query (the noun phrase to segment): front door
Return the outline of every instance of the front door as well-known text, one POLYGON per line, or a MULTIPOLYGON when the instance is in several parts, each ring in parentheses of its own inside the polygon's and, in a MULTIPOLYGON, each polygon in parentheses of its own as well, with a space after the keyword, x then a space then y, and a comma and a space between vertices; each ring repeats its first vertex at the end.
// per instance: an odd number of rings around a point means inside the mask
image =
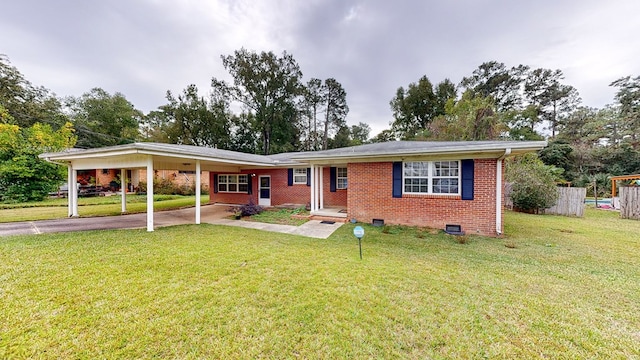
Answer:
POLYGON ((258 205, 270 207, 271 205, 271 197, 270 192, 271 194, 270 175, 260 175, 259 178, 259 201, 258 205))

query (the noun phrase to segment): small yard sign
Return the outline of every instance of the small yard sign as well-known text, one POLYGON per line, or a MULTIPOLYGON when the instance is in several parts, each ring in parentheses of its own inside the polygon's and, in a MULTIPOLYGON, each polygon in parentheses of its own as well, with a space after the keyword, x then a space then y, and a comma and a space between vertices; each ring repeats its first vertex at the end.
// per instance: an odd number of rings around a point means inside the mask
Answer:
POLYGON ((364 230, 361 226, 356 226, 353 231, 354 235, 357 237, 359 246, 360 258, 361 260, 362 258, 362 251, 361 240, 364 235, 365 231, 364 230))

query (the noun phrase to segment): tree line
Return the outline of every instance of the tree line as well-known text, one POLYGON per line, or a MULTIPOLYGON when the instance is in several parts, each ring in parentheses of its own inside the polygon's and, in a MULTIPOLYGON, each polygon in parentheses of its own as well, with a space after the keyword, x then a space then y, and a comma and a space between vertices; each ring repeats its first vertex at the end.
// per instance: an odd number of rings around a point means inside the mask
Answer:
POLYGON ((510 67, 496 61, 485 62, 457 84, 447 79, 434 85, 426 75, 396 91, 389 104, 393 117, 388 128, 370 139, 370 126, 365 123, 349 126, 346 121, 349 111, 346 90, 335 78, 305 80, 299 65, 290 53, 257 52, 241 49, 220 58, 232 81, 211 78, 211 87, 203 93, 192 83, 177 93, 166 91, 166 103, 145 114, 139 110, 121 93, 111 94, 98 87, 78 96, 58 97, 48 89, 31 84, 4 55, 0 55, 0 122, 5 137, 0 161, 8 162, 17 152, 5 148, 18 140, 5 136, 18 128, 22 142, 35 141, 29 133, 37 123, 36 134, 50 134, 51 143, 23 147, 47 151, 57 151, 66 147, 93 148, 142 141, 150 141, 213 147, 251 153, 268 154, 291 151, 310 151, 392 140, 535 140, 549 138, 549 146, 540 153, 540 159, 553 168, 556 179, 581 185, 600 180, 599 189, 606 188, 606 176, 640 172, 639 134, 640 120, 640 77, 625 77, 610 83, 617 91, 612 103, 601 109, 582 107, 578 91, 565 82, 562 70, 533 69, 525 65, 510 67), (52 140, 57 137, 65 138, 66 142, 52 140))
MULTIPOLYGON (((549 145, 538 154, 541 161, 548 166, 547 171, 555 181, 589 188, 591 195, 596 187, 600 195, 606 195, 610 190, 609 176, 640 173, 640 76, 627 76, 614 81, 609 85, 617 89, 612 103, 600 109, 583 106, 577 88, 565 83, 562 70, 542 69, 533 69, 525 65, 520 65, 509 68, 503 63, 492 61, 482 64, 456 86, 448 78, 434 86, 425 75, 415 83, 398 88, 390 103, 394 118, 389 128, 376 136, 372 141, 385 141, 397 139, 414 140, 549 140, 549 145)), ((531 166, 531 159, 515 159, 531 166)))

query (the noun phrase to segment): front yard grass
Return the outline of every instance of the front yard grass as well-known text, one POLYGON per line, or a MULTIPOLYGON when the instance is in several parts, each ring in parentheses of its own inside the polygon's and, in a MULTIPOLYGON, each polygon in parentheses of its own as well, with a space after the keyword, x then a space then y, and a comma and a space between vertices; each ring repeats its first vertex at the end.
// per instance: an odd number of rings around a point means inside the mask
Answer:
POLYGON ((259 214, 253 215, 249 217, 244 217, 243 220, 277 224, 298 226, 305 223, 310 219, 303 217, 309 215, 309 212, 303 208, 291 209, 278 209, 274 208, 263 211, 259 214))
MULTIPOLYGON (((50 199, 40 202, 23 203, 13 204, 0 204, 0 223, 6 222, 29 221, 66 218, 68 214, 67 205, 67 199, 58 198, 60 199, 50 199)), ((119 195, 104 197, 93 197, 79 198, 79 214, 81 217, 121 215, 121 196, 119 195)), ((160 211, 163 210, 176 209, 195 205, 195 196, 165 195, 154 195, 154 210, 160 211)), ((139 213, 146 212, 146 195, 132 195, 127 195, 127 213, 139 213)), ((209 200, 209 195, 201 195, 201 204, 207 204, 209 200)))
POLYGON ((0 358, 363 358, 522 358, 531 359, 554 358, 636 358, 640 356, 640 222, 618 219, 616 213, 588 209, 584 219, 506 213, 506 239, 469 236, 463 245, 454 237, 413 228, 395 227, 385 229, 366 225, 361 262, 352 224, 345 224, 327 240, 321 240, 241 228, 207 225, 188 225, 157 229, 153 234, 140 230, 103 231, 0 238, 0 358))

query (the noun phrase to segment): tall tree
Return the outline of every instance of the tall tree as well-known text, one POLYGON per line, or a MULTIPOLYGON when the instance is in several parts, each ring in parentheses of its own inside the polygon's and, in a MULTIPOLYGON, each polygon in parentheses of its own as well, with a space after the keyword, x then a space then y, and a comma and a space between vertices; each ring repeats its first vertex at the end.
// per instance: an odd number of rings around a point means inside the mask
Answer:
POLYGON ((166 132, 170 143, 212 147, 229 148, 230 111, 228 102, 219 93, 212 93, 209 99, 199 95, 197 85, 190 84, 181 94, 176 97, 168 90, 167 95, 168 104, 160 107, 169 122, 166 132))
POLYGON ((371 129, 369 125, 360 121, 357 125, 352 125, 350 129, 351 137, 351 141, 352 145, 359 145, 367 143, 369 139, 369 135, 371 131, 371 129))
POLYGON ((117 92, 112 95, 100 88, 95 88, 77 98, 70 97, 67 101, 73 123, 76 129, 78 138, 77 146, 83 148, 92 148, 129 143, 136 141, 139 137, 139 126, 143 116, 142 112, 136 109, 133 104, 128 101, 123 94, 117 92))
POLYGON ((394 118, 391 129, 402 139, 413 139, 419 136, 427 127, 429 123, 439 115, 443 115, 446 102, 449 98, 455 97, 455 86, 447 79, 437 85, 435 90, 429 79, 425 76, 422 76, 417 83, 410 83, 406 90, 402 87, 398 88, 394 97, 390 102, 394 118))
POLYGON ((238 115, 232 115, 231 125, 229 150, 248 153, 257 153, 260 146, 258 143, 259 134, 254 129, 255 119, 253 113, 248 112, 244 112, 238 115))
POLYGON ((559 117, 567 114, 571 111, 576 108, 580 101, 577 90, 573 86, 561 84, 561 80, 565 78, 561 70, 553 70, 540 68, 529 72, 526 78, 524 86, 524 94, 530 107, 538 113, 529 118, 530 123, 530 127, 533 131, 535 126, 542 121, 546 120, 550 125, 552 132, 552 136, 555 136, 557 126, 559 121, 559 117))
POLYGON ((462 78, 460 85, 468 90, 472 90, 475 95, 483 97, 490 97, 494 100, 497 111, 501 112, 515 110, 519 110, 522 105, 522 100, 521 87, 524 80, 524 76, 528 70, 527 66, 521 65, 508 69, 504 63, 500 63, 496 61, 490 61, 482 64, 473 72, 471 76, 462 78))
POLYGON ((222 56, 223 65, 233 79, 233 84, 213 78, 212 87, 231 97, 232 100, 240 102, 247 112, 251 112, 254 119, 254 130, 260 134, 262 145, 262 153, 268 156, 272 151, 272 140, 276 139, 282 147, 287 143, 292 143, 297 140, 284 136, 293 133, 292 128, 297 127, 298 118, 297 113, 294 109, 297 98, 302 92, 301 79, 302 73, 297 63, 291 55, 285 52, 279 57, 272 52, 265 52, 257 53, 243 49, 235 51, 233 55, 222 56))
POLYGON ((318 116, 322 109, 321 109, 324 99, 322 92, 323 85, 321 79, 313 78, 309 80, 304 88, 300 106, 301 115, 307 119, 305 133, 305 150, 319 150, 319 141, 317 125, 318 123, 318 116))
POLYGON ((330 78, 325 80, 321 90, 325 107, 325 114, 323 136, 323 149, 327 150, 330 131, 334 131, 337 133, 342 128, 346 127, 346 117, 349 111, 346 99, 346 92, 340 83, 332 78, 330 78))
POLYGON ((439 140, 459 141, 464 140, 491 140, 498 139, 502 132, 506 131, 506 128, 494 110, 493 98, 489 97, 474 96, 473 91, 467 90, 463 95, 461 99, 457 101, 450 99, 447 104, 445 114, 437 117, 429 125, 426 133, 428 139, 439 140))
POLYGON ((140 128, 142 139, 149 142, 170 143, 169 134, 172 123, 171 121, 165 112, 161 110, 151 111, 142 118, 142 122, 140 128))
POLYGON ((640 146, 639 132, 640 134, 640 76, 632 77, 629 76, 618 79, 609 85, 618 88, 615 98, 620 107, 620 114, 625 125, 625 134, 631 138, 631 144, 635 150, 640 146))
POLYGON ((397 141, 396 134, 395 132, 390 129, 385 129, 370 139, 371 144, 372 143, 379 143, 384 142, 397 141))
POLYGON ((55 129, 61 128, 68 120, 62 109, 62 103, 55 95, 46 88, 33 86, 23 75, 17 68, 13 66, 5 55, 0 54, 0 104, 4 107, 6 112, 12 116, 12 122, 23 128, 27 128, 38 122, 49 124, 55 129))

